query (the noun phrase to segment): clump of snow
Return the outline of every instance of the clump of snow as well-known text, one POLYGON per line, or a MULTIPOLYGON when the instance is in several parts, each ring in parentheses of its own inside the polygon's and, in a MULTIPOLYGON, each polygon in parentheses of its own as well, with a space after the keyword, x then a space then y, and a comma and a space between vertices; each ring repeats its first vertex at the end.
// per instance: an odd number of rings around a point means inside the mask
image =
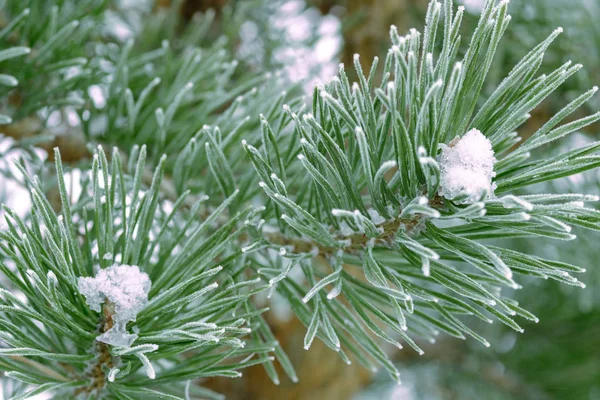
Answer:
POLYGON ((355 233, 353 229, 344 221, 343 220, 340 224, 340 231, 343 236, 350 236, 355 233))
POLYGON ((480 14, 484 8, 485 6, 485 0, 462 0, 461 2, 469 13, 476 14, 480 14))
POLYGON ((108 268, 100 270, 94 278, 88 277, 80 277, 78 281, 79 291, 86 297, 86 301, 91 309, 100 312, 103 304, 108 307, 112 315, 113 327, 95 339, 99 341, 116 346, 129 347, 137 337, 137 335, 128 333, 126 329, 126 324, 131 321, 135 321, 137 315, 148 301, 148 294, 151 284, 149 277, 136 266, 116 264, 108 268))
POLYGON ((381 224, 385 222, 385 218, 382 217, 375 209, 371 208, 370 208, 367 210, 372 222, 377 225, 381 224))
POLYGON ((444 147, 438 161, 441 169, 441 178, 439 194, 448 199, 453 199, 461 195, 468 196, 459 203, 472 203, 478 201, 485 192, 492 194, 496 185, 492 183, 492 179, 496 174, 493 169, 495 161, 494 153, 491 142, 477 129, 472 129, 456 142, 444 147))

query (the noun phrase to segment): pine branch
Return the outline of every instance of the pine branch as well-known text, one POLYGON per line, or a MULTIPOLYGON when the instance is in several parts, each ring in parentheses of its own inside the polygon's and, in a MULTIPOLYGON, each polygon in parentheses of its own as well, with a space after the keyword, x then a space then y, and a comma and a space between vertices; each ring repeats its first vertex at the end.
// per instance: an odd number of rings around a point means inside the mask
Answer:
MULTIPOLYGON (((356 233, 348 235, 340 234, 336 235, 335 241, 344 243, 344 252, 351 254, 362 250, 371 242, 375 245, 389 244, 393 240, 394 236, 402 226, 409 231, 415 228, 420 222, 418 219, 412 218, 408 219, 400 218, 395 219, 383 222, 374 227, 379 231, 376 237, 370 237, 362 233, 356 233)), ((301 238, 287 237, 281 233, 267 232, 264 237, 271 243, 286 248, 291 248, 292 253, 300 254, 305 253, 312 253, 324 257, 332 256, 340 249, 337 247, 330 247, 301 238)))
MULTIPOLYGON (((263 119, 263 139, 257 143, 247 139, 242 143, 260 178, 260 185, 270 201, 255 232, 256 243, 244 249, 253 255, 256 270, 289 301, 296 314, 308 328, 307 343, 317 334, 344 358, 336 343, 355 341, 365 352, 349 347, 366 365, 371 365, 363 355, 374 357, 395 378, 398 373, 359 326, 363 325, 380 338, 401 348, 390 332, 401 337, 421 353, 411 337, 434 340, 439 331, 464 339, 467 334, 489 347, 489 343, 458 318, 467 313, 490 323, 489 315, 518 331, 523 331, 512 316, 538 319, 499 293, 500 287, 519 288, 515 274, 540 276, 579 286, 584 285, 570 274, 580 268, 481 243, 480 239, 540 236, 573 241, 568 223, 598 230, 596 210, 549 195, 516 197, 512 192, 523 187, 596 167, 596 144, 558 156, 543 163, 528 161, 532 150, 599 120, 598 113, 555 128, 561 121, 593 96, 595 87, 561 111, 520 148, 510 152, 521 139, 512 132, 527 120, 530 111, 581 67, 565 64, 549 75, 536 76, 544 52, 561 30, 557 30, 523 59, 480 108, 476 107, 490 63, 510 18, 506 12, 507 2, 487 2, 464 59, 455 62, 460 41, 458 32, 463 10, 454 15, 450 2, 430 4, 424 36, 413 30, 403 38, 392 27, 391 34, 393 45, 384 64, 383 82, 374 88, 373 77, 377 75, 377 59, 366 77, 356 56, 354 65, 360 82, 351 85, 342 65, 338 76, 326 86, 314 89, 312 113, 298 115, 287 108, 288 115, 295 121, 294 141, 286 141, 290 134, 274 131, 263 119), (493 187, 489 179, 483 190, 458 176, 450 179, 450 166, 444 164, 444 149, 474 146, 454 139, 479 128, 499 159, 484 179, 495 177, 493 187), (261 237, 267 238, 266 246, 289 260, 277 268, 262 260, 261 237), (302 265, 307 285, 290 286, 284 278, 296 264, 302 265), (434 62, 435 36, 442 9, 445 21, 439 60, 434 62), (316 256, 322 266, 309 273, 310 259, 316 256), (364 277, 344 270, 351 266, 362 267, 364 277), (451 183, 463 189, 462 195, 445 187, 451 183), (299 298, 305 303, 315 299, 312 309, 298 304, 299 298), (342 315, 354 324, 332 322, 342 315), (595 222, 584 223, 575 215, 591 217, 595 222), (505 197, 489 196, 492 189, 505 197), (297 163, 292 163, 292 156, 299 154, 297 163), (566 222, 566 212, 575 218, 566 222), (330 287, 328 295, 320 293, 330 287)), ((468 150, 457 150, 459 170, 477 171, 468 150)), ((589 200, 596 201, 596 197, 581 196, 589 200)))

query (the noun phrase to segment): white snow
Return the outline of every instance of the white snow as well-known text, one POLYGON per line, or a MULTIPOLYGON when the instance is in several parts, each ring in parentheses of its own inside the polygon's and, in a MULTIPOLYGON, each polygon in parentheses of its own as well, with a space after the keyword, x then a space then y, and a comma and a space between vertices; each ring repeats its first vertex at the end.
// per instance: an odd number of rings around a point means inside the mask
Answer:
POLYGON ((466 7, 467 11, 473 14, 480 14, 485 6, 485 0, 462 0, 461 3, 466 7))
POLYGON ((367 211, 370 217, 372 222, 377 225, 384 223, 386 221, 375 209, 371 208, 370 207, 367 211))
POLYGON ((496 186, 492 182, 492 178, 496 175, 493 169, 495 161, 494 153, 491 142, 477 129, 472 129, 455 143, 448 146, 444 146, 438 160, 441 172, 441 178, 439 194, 448 199, 453 199, 461 195, 467 195, 466 199, 459 202, 465 204, 475 203, 486 192, 491 195, 496 186))
POLYGON ((149 277, 136 266, 116 264, 108 268, 100 270, 94 278, 88 277, 80 277, 78 281, 78 289, 86 298, 86 302, 92 310, 100 312, 104 303, 113 310, 112 317, 114 324, 112 328, 95 339, 99 341, 116 346, 129 347, 138 336, 134 334, 129 334, 126 329, 126 324, 131 321, 135 321, 137 315, 148 301, 148 294, 151 284, 149 277))

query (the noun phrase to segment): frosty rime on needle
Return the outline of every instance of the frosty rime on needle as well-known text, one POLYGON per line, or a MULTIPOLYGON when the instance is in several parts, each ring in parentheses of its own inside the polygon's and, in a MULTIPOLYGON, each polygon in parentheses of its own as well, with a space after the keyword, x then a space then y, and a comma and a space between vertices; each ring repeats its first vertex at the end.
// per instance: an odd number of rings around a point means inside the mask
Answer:
POLYGON ((94 278, 88 277, 81 277, 78 281, 79 291, 86 297, 86 301, 92 310, 101 312, 102 306, 105 302, 112 310, 113 327, 96 338, 97 340, 111 345, 129 347, 137 337, 137 335, 128 333, 126 329, 126 323, 135 320, 138 312, 144 307, 148 300, 148 293, 150 289, 151 283, 147 274, 140 271, 137 266, 121 265, 114 265, 108 268, 100 270, 94 278))
POLYGON ((458 203, 475 203, 485 192, 492 194, 496 186, 491 180, 496 174, 493 170, 495 159, 491 143, 478 129, 472 129, 453 145, 443 147, 439 160, 441 172, 440 195, 448 199, 453 199, 463 194, 468 197, 458 203))

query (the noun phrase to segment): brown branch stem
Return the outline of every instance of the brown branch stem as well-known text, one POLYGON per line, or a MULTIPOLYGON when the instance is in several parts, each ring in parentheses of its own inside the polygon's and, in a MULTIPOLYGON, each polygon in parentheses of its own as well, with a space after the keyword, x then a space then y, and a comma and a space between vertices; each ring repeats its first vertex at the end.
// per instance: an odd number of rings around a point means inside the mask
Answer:
MULTIPOLYGON (((382 223, 376 226, 381 230, 381 234, 375 238, 371 238, 363 233, 357 233, 350 235, 346 235, 340 234, 335 236, 336 240, 341 241, 347 241, 351 242, 343 249, 346 252, 352 253, 365 248, 372 239, 375 243, 386 244, 390 242, 397 231, 403 225, 410 229, 415 227, 419 222, 418 218, 405 219, 403 218, 396 218, 382 223)), ((302 238, 290 238, 283 235, 279 232, 272 232, 265 235, 266 239, 273 244, 286 247, 291 247, 293 253, 308 253, 317 249, 320 256, 330 256, 340 249, 334 247, 324 246, 302 238)))
MULTIPOLYGON (((90 369, 86 375, 91 379, 91 383, 87 386, 79 388, 76 392, 76 394, 85 393, 100 392, 106 384, 107 378, 104 369, 114 367, 115 361, 110 353, 109 346, 105 343, 96 340, 94 344, 95 351, 97 355, 95 364, 90 369)), ((110 303, 104 303, 103 308, 103 315, 99 330, 101 335, 113 327, 114 323, 112 316, 114 312, 114 305, 110 303)))

